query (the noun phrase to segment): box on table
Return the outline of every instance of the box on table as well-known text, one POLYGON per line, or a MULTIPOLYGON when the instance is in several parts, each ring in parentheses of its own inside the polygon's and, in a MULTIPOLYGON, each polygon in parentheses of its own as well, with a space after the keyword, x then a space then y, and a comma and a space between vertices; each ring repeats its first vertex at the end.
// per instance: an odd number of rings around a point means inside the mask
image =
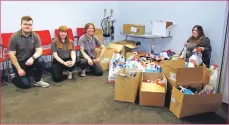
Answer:
POLYGON ((175 24, 171 21, 154 20, 153 22, 152 20, 152 35, 160 36, 165 37, 171 36, 171 31, 174 25, 175 24))
POLYGON ((145 25, 135 24, 123 24, 123 33, 126 34, 142 35, 146 34, 145 33, 145 25))

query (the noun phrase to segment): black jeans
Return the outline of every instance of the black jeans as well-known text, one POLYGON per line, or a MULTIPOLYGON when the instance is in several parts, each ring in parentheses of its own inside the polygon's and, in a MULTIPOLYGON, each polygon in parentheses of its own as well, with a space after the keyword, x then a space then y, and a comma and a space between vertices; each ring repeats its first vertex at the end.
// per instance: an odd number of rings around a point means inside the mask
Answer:
POLYGON ((84 58, 83 57, 80 61, 80 67, 83 71, 84 70, 89 67, 90 67, 90 68, 95 75, 98 76, 102 76, 103 74, 103 70, 100 64, 100 63, 97 62, 93 62, 93 66, 91 66, 88 64, 88 60, 84 58))
MULTIPOLYGON (((71 67, 67 67, 64 65, 60 63, 56 60, 54 59, 56 58, 53 58, 52 71, 52 77, 54 82, 59 82, 63 80, 64 79, 63 74, 63 70, 65 69, 70 72, 72 72, 74 69, 75 65, 74 65, 71 67)), ((63 61, 71 61, 71 58, 67 58, 69 59, 63 59, 63 61)))
POLYGON ((203 62, 206 66, 208 69, 210 66, 210 58, 202 58, 203 62))
POLYGON ((34 80, 37 82, 41 80, 42 74, 45 64, 45 62, 43 58, 42 57, 38 57, 34 62, 32 66, 29 66, 25 65, 25 64, 27 60, 19 61, 19 63, 20 67, 24 70, 26 74, 24 76, 20 76, 19 77, 18 72, 15 66, 13 65, 12 65, 15 75, 15 76, 12 81, 15 86, 20 88, 27 89, 25 88, 30 88, 34 85, 31 84, 32 82, 29 76, 34 76, 34 80))

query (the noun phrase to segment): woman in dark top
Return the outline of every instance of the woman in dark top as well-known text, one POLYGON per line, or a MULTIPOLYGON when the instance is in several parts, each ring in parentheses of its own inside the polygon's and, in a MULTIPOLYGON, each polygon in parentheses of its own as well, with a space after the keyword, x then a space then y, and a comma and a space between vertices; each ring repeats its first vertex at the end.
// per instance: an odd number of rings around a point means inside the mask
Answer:
POLYGON ((59 33, 57 38, 53 41, 51 45, 51 49, 53 54, 54 60, 53 58, 52 73, 52 77, 55 82, 59 82, 64 79, 62 74, 64 69, 66 69, 68 73, 68 79, 72 79, 72 72, 74 68, 74 66, 76 59, 76 54, 75 54, 73 41, 69 39, 67 31, 68 31, 68 27, 64 26, 60 26, 59 29, 59 33))
POLYGON ((205 36, 204 31, 202 27, 203 26, 197 25, 193 27, 192 31, 192 35, 187 41, 185 44, 185 45, 187 48, 186 55, 186 59, 189 59, 192 55, 194 51, 195 53, 198 49, 200 50, 202 54, 202 58, 204 65, 209 68, 210 62, 211 53, 212 49, 210 42, 210 39, 209 38, 205 36))

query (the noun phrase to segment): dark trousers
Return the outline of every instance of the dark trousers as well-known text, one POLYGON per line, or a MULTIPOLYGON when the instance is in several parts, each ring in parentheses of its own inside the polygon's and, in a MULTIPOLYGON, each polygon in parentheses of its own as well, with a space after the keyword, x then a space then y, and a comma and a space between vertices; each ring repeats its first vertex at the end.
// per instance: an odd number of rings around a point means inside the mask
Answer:
POLYGON ((37 82, 41 80, 42 75, 42 71, 43 71, 45 64, 44 66, 45 62, 44 59, 42 57, 38 57, 34 62, 32 66, 29 66, 25 65, 25 64, 27 60, 19 61, 19 63, 20 67, 24 70, 26 74, 24 76, 20 76, 19 77, 18 72, 15 66, 13 65, 12 65, 15 75, 15 76, 12 81, 15 86, 21 88, 25 89, 27 88, 31 88, 32 86, 32 79, 31 81, 30 76, 34 76, 34 80, 37 82))
MULTIPOLYGON (((63 70, 65 69, 70 72, 72 72, 74 69, 75 65, 74 65, 71 67, 67 67, 64 65, 55 60, 55 58, 53 59, 52 70, 52 77, 54 82, 59 82, 63 80, 64 79, 63 74, 63 70)), ((62 59, 65 61, 71 61, 71 59, 69 58, 67 59, 62 59)))
POLYGON ((208 69, 210 66, 210 58, 203 58, 203 60, 202 58, 203 62, 206 66, 208 69))
POLYGON ((97 62, 93 62, 93 66, 91 66, 88 64, 88 60, 84 58, 83 57, 80 61, 80 67, 83 71, 84 70, 89 67, 90 67, 90 68, 95 75, 98 76, 102 76, 103 74, 103 70, 100 64, 100 63, 97 62))

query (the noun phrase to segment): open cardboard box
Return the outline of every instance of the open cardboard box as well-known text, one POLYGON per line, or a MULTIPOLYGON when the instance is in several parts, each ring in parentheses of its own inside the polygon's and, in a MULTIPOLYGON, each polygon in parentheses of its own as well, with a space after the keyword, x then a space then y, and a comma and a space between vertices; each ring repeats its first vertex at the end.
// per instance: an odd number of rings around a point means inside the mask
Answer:
POLYGON ((140 87, 140 100, 139 104, 145 106, 153 106, 164 107, 165 103, 165 98, 167 86, 167 81, 163 73, 151 73, 143 72, 142 75, 142 81, 140 87), (165 86, 163 87, 154 83, 147 83, 143 81, 148 80, 156 80, 158 79, 165 80, 165 86))
POLYGON ((171 21, 154 20, 153 22, 152 20, 152 35, 160 36, 164 37, 168 37, 171 36, 171 32, 174 26, 174 23, 171 21))
POLYGON ((124 57, 126 57, 126 53, 129 52, 130 52, 134 49, 137 48, 135 41, 126 40, 122 40, 124 41, 113 42, 108 45, 108 48, 112 48, 116 50, 117 52, 121 52, 119 53, 124 55, 124 57))
MULTIPOLYGON (((138 56, 141 56, 139 57, 144 56, 147 54, 144 52, 138 51, 134 51, 137 52, 138 56)), ((133 53, 132 51, 128 52, 127 51, 125 59, 127 60, 133 53)))
MULTIPOLYGON (((109 69, 109 64, 114 52, 115 52, 115 49, 111 48, 106 48, 106 51, 105 49, 104 54, 100 61, 100 63, 104 71, 110 70, 109 69)), ((96 48, 95 51, 95 57, 98 57, 101 51, 101 49, 100 48, 96 48)))
POLYGON ((139 85, 141 81, 141 72, 137 72, 135 76, 129 76, 130 71, 125 69, 122 69, 117 75, 116 73, 115 80, 115 100, 125 102, 130 102, 134 103, 136 99, 137 93, 139 86, 139 85))
POLYGON ((208 112, 215 111, 221 106, 222 100, 222 94, 205 94, 201 95, 197 94, 193 95, 186 95, 181 92, 177 89, 180 85, 181 86, 185 88, 190 87, 196 88, 197 90, 201 90, 207 85, 208 85, 210 77, 210 69, 209 71, 206 67, 186 68, 185 69, 185 64, 184 60, 164 60, 162 65, 162 70, 165 75, 166 75, 167 79, 170 84, 168 84, 172 89, 171 99, 170 104, 170 111, 176 115, 179 118, 185 117, 208 112))
POLYGON ((200 89, 202 89, 205 85, 209 83, 210 75, 210 70, 209 70, 205 67, 187 68, 185 66, 185 61, 183 60, 163 60, 162 65, 162 71, 165 75, 168 81, 168 88, 171 89, 174 87, 178 88, 181 84, 182 87, 186 87, 187 85, 193 87, 200 89))
POLYGON ((210 112, 213 112, 217 110, 221 107, 222 101, 222 94, 200 94, 188 95, 181 92, 175 87, 174 87, 172 91, 171 101, 170 102, 170 106, 169 110, 179 118, 181 118, 194 115, 210 112))

